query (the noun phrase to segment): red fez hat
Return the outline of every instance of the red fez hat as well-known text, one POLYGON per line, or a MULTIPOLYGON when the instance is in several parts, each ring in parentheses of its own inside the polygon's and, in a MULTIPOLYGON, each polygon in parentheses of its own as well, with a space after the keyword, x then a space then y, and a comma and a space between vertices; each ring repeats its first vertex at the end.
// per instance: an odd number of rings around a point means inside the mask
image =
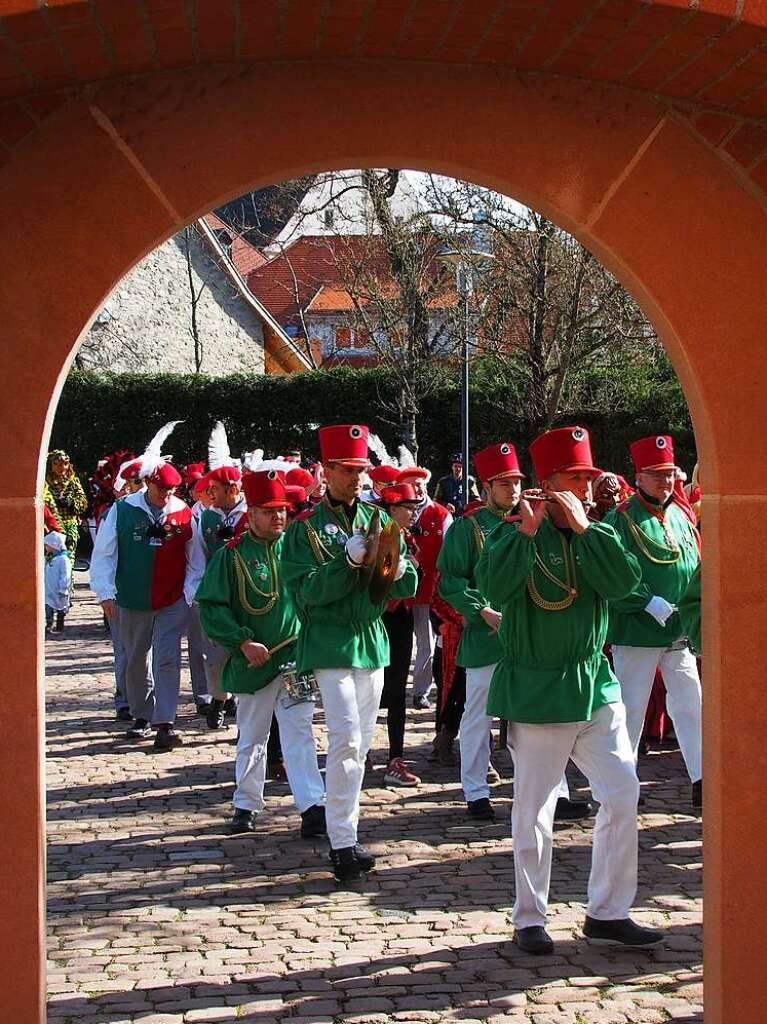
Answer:
POLYGON ((399 478, 400 470, 395 466, 386 464, 382 464, 374 467, 369 471, 368 475, 373 482, 381 485, 394 483, 399 478))
POLYGON ((291 512, 295 512, 298 508, 306 503, 308 498, 306 489, 298 485, 290 484, 286 484, 285 488, 286 498, 291 512))
POLYGON ((431 478, 431 474, 429 470, 423 467, 417 466, 403 467, 399 472, 397 478, 397 483, 405 482, 409 479, 422 479, 428 482, 431 478))
POLYGON ((315 479, 311 472, 301 467, 297 467, 288 471, 286 475, 286 485, 297 487, 307 490, 312 489, 316 483, 315 479))
POLYGON ((534 440, 529 449, 539 482, 545 480, 557 472, 586 470, 597 476, 599 471, 593 464, 589 433, 585 428, 578 426, 569 426, 556 429, 545 433, 534 440))
POLYGON ((474 462, 477 473, 481 481, 490 482, 499 478, 513 476, 519 478, 525 477, 520 469, 517 455, 514 445, 509 442, 502 442, 491 445, 476 453, 474 457, 474 462))
POLYGON ((290 503, 286 490, 284 473, 276 470, 265 470, 253 472, 246 472, 243 477, 243 487, 248 507, 274 508, 287 507, 290 503))
POLYGON ((205 462, 199 462, 197 463, 190 464, 183 468, 183 474, 186 483, 189 487, 195 482, 202 478, 205 474, 205 462))
POLYGON ((207 474, 203 474, 198 478, 192 481, 190 486, 192 494, 195 496, 208 487, 209 482, 209 478, 207 474))
POLYGON ((228 485, 238 483, 242 480, 242 472, 240 468, 236 466, 222 466, 210 471, 207 475, 207 483, 215 481, 228 485))
POLYGON ((119 475, 123 481, 131 481, 140 479, 141 471, 142 467, 140 459, 135 459, 126 463, 119 468, 119 475))
POLYGON ((369 428, 364 425, 355 425, 344 424, 319 428, 319 438, 321 458, 324 463, 338 463, 347 465, 365 467, 369 466, 368 447, 369 428))
POLYGON ((631 455, 637 473, 648 470, 676 469, 672 437, 665 435, 653 435, 633 442, 630 446, 631 455))
POLYGON ((165 463, 147 477, 148 481, 165 488, 176 487, 182 483, 182 478, 176 468, 169 463, 165 463))
POLYGON ((400 483, 395 486, 387 487, 381 491, 381 500, 388 505, 397 505, 407 503, 419 504, 413 486, 407 483, 400 483))

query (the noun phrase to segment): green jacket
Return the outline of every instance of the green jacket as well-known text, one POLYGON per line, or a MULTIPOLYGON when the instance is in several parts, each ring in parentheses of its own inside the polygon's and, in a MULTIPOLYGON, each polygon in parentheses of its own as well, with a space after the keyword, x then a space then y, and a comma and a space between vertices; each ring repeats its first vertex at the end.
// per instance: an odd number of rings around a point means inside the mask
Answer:
POLYGON ((222 673, 222 689, 235 693, 253 693, 265 687, 275 678, 286 663, 294 660, 299 623, 292 599, 281 578, 279 558, 285 539, 284 535, 273 542, 259 541, 247 531, 235 545, 220 547, 209 562, 196 595, 203 631, 212 639, 230 652, 222 673), (247 640, 253 640, 271 649, 288 641, 260 668, 251 668, 239 646, 247 640))
POLYGON ((699 565, 692 577, 688 586, 678 605, 679 613, 683 631, 687 635, 691 649, 700 656, 702 652, 701 625, 701 569, 699 565))
POLYGON ((665 522, 678 547, 678 555, 670 546, 659 519, 647 510, 636 495, 607 515, 605 521, 614 527, 626 549, 636 557, 641 571, 641 579, 637 587, 625 598, 611 603, 608 641, 615 645, 642 647, 665 647, 678 640, 684 633, 678 613, 674 613, 663 627, 644 609, 652 596, 657 595, 677 606, 699 563, 699 553, 693 526, 677 504, 672 503, 665 509, 665 522))
MULTIPOLYGON (((282 576, 293 597, 302 626, 297 647, 297 665, 299 671, 336 667, 381 668, 389 665, 389 641, 381 619, 387 601, 372 604, 359 570, 349 566, 345 551, 346 542, 356 528, 365 531, 375 510, 374 506, 358 501, 352 523, 347 506, 334 506, 324 499, 309 513, 296 519, 288 529, 282 554, 282 576)), ((387 599, 414 597, 417 587, 417 571, 408 558, 406 572, 393 586, 387 599)), ((400 556, 406 558, 406 543, 401 537, 400 556)), ((389 520, 387 514, 381 512, 382 524, 389 520)))
POLYGON ((520 532, 516 524, 503 524, 488 540, 477 570, 478 587, 502 613, 500 636, 503 655, 493 675, 488 700, 487 712, 511 721, 540 724, 589 721, 600 706, 620 700, 620 687, 603 652, 608 626, 608 601, 625 597, 639 582, 639 569, 635 558, 624 550, 613 528, 594 522, 582 533, 569 537, 545 518, 533 539, 520 532), (552 582, 547 573, 570 585, 576 596, 552 582), (542 607, 560 604, 561 609, 542 607))
POLYGON ((498 634, 486 624, 480 613, 486 607, 495 605, 483 595, 475 580, 475 571, 487 539, 498 528, 503 518, 503 513, 491 511, 486 505, 455 521, 447 532, 438 558, 437 569, 440 574, 438 588, 440 596, 462 616, 465 621, 457 656, 457 665, 472 668, 494 664, 500 660, 502 652, 498 634))

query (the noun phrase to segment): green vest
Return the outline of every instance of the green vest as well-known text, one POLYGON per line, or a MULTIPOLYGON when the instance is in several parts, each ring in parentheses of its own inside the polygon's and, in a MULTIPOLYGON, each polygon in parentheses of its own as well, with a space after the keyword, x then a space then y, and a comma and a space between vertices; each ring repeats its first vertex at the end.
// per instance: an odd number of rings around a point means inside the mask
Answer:
POLYGON ((243 507, 235 514, 227 516, 222 511, 211 508, 205 508, 199 517, 199 529, 209 558, 229 542, 236 535, 243 531, 239 528, 247 529, 247 522, 241 524, 240 520, 247 517, 247 510, 243 502, 243 507), (227 534, 226 527, 231 527, 232 533, 227 534))
POLYGON ((284 541, 284 535, 273 542, 260 541, 247 532, 237 542, 219 548, 209 562, 196 596, 202 627, 207 636, 230 652, 222 673, 222 688, 232 693, 253 693, 265 687, 275 678, 286 663, 294 661, 299 624, 292 599, 281 578, 279 559, 284 541), (274 651, 269 660, 260 668, 252 668, 239 647, 247 640, 253 640, 274 651))
MULTIPOLYGON (((351 568, 346 558, 345 544, 356 528, 366 532, 375 508, 358 500, 352 521, 347 506, 333 505, 325 498, 309 512, 298 517, 288 528, 282 553, 282 574, 295 602, 302 627, 299 635, 297 662, 299 671, 323 668, 351 667, 378 669, 389 665, 389 641, 381 619, 387 602, 372 603, 359 569, 351 568)), ((408 558, 405 574, 394 584, 386 600, 414 597, 417 587, 417 572, 408 558)), ((406 558, 405 541, 400 539, 400 558, 406 558)), ((388 521, 388 515, 381 513, 382 524, 388 521)))
POLYGON ((170 510, 161 520, 162 537, 152 536, 152 520, 136 494, 115 503, 118 552, 116 575, 116 603, 127 609, 143 611, 158 610, 172 605, 182 596, 186 567, 186 544, 191 538, 191 510, 178 499, 172 498, 167 506, 170 510))
POLYGON ((502 652, 499 636, 485 622, 480 613, 486 607, 493 605, 481 592, 475 578, 475 571, 486 542, 503 520, 503 513, 491 511, 486 505, 454 521, 446 533, 437 563, 439 578, 438 589, 440 596, 462 616, 465 621, 457 656, 457 665, 470 668, 494 664, 499 661, 502 652))

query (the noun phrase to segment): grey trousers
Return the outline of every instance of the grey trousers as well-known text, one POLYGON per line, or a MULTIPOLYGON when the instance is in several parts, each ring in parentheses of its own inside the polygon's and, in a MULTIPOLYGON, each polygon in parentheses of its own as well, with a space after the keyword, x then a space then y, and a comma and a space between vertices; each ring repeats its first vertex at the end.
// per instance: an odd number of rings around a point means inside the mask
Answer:
MULTIPOLYGON (((109 622, 110 637, 112 642, 114 657, 115 688, 114 699, 115 710, 121 710, 129 707, 126 686, 126 656, 124 646, 120 638, 118 623, 118 611, 109 622)), ((153 681, 151 673, 151 666, 147 666, 148 670, 147 688, 153 688, 153 681)))
POLYGON ((198 604, 194 603, 192 607, 189 622, 187 641, 188 660, 191 679, 192 692, 196 703, 208 703, 209 698, 203 651, 204 645, 203 636, 200 621, 198 604))
POLYGON ((155 611, 139 611, 118 607, 118 634, 125 650, 126 664, 126 691, 131 714, 136 718, 149 720, 154 724, 173 723, 176 717, 180 684, 181 638, 187 628, 190 609, 182 596, 174 605, 155 611))
POLYGON ((416 646, 415 660, 413 674, 413 697, 426 696, 432 688, 433 682, 433 657, 436 638, 430 616, 430 606, 426 604, 414 604, 413 609, 413 617, 416 646))

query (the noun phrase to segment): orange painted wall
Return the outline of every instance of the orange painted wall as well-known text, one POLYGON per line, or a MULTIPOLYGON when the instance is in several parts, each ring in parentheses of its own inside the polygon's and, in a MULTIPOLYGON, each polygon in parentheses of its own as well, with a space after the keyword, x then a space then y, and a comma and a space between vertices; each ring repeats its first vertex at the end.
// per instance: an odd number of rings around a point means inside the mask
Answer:
POLYGON ((5 229, 0 261, 1 380, 0 451, 5 478, 0 510, 4 529, 3 578, 15 582, 0 593, 0 618, 9 708, 0 721, 0 847, 4 863, 0 959, 5 969, 3 1017, 20 1024, 43 1021, 41 960, 43 807, 39 772, 41 661, 35 585, 40 566, 32 528, 39 508, 41 458, 65 368, 88 321, 123 274, 157 243, 212 206, 251 187, 329 167, 390 166, 430 169, 483 183, 534 205, 577 235, 623 280, 650 316, 674 361, 691 405, 705 479, 706 569, 706 1024, 763 1024, 761 934, 767 899, 757 880, 767 877, 767 832, 759 802, 767 757, 763 731, 767 547, 756 539, 767 508, 767 357, 765 353, 767 226, 764 197, 726 156, 712 149, 685 120, 654 98, 609 87, 480 67, 461 69, 425 64, 309 64, 226 67, 170 72, 105 85, 62 107, 15 149, 0 171, 0 219, 5 229), (742 552, 744 535, 755 540, 742 552))

